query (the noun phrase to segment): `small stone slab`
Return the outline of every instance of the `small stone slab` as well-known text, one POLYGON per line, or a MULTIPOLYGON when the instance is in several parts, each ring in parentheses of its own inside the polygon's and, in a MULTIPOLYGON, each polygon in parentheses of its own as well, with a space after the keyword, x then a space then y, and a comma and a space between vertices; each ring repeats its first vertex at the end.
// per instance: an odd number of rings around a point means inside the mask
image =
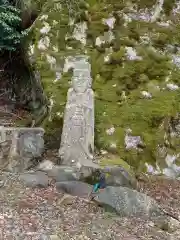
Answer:
POLYGON ((49 178, 47 174, 43 172, 37 171, 38 172, 31 173, 27 173, 21 174, 19 178, 20 178, 20 182, 21 181, 28 187, 41 187, 45 188, 48 187, 49 183, 49 178))
POLYGON ((58 182, 56 183, 56 187, 58 191, 66 193, 70 195, 81 197, 88 197, 89 194, 92 190, 92 186, 86 183, 78 181, 71 181, 67 182, 58 182))
POLYGON ((75 181, 77 180, 75 176, 74 176, 72 171, 66 171, 63 169, 57 166, 54 167, 50 170, 48 172, 48 176, 55 180, 57 182, 75 181))

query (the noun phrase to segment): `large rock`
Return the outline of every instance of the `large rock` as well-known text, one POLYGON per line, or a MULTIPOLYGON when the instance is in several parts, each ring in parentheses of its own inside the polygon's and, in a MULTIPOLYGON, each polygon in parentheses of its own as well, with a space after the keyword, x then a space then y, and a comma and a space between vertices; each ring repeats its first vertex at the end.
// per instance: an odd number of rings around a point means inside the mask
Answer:
MULTIPOLYGON (((122 1, 112 0, 110 5, 109 0, 101 1, 83 1, 78 5, 75 0, 69 2, 70 6, 64 1, 49 0, 42 8, 41 12, 33 24, 27 43, 28 54, 35 70, 39 70, 45 93, 50 101, 50 114, 44 123, 48 138, 60 142, 60 138, 67 93, 71 84, 72 70, 75 60, 79 54, 87 55, 92 68, 93 88, 95 95, 95 108, 96 144, 98 148, 113 152, 139 170, 147 171, 145 163, 156 166, 156 160, 161 170, 166 168, 165 158, 169 153, 173 155, 179 152, 179 138, 178 129, 180 96, 179 91, 179 50, 178 45, 179 41, 178 0, 162 4, 161 0, 154 6, 155 1, 122 1), (163 151, 163 156, 157 156, 156 151, 159 146, 163 151), (130 134, 126 135, 127 129, 130 134)), ((44 0, 40 0, 43 4, 44 0)))
POLYGON ((104 206, 109 206, 110 208, 115 210, 120 216, 133 217, 141 217, 145 219, 150 219, 148 218, 163 216, 165 215, 155 200, 154 200, 148 196, 135 190, 130 189, 125 187, 112 187, 110 186, 105 189, 99 192, 95 198, 95 201, 104 206))
POLYGON ((28 168, 32 165, 32 160, 35 158, 40 157, 43 152, 44 148, 44 139, 43 141, 44 129, 42 128, 11 128, 1 127, 0 132, 0 150, 1 148, 0 156, 0 168, 6 170, 13 172, 21 172, 28 168))

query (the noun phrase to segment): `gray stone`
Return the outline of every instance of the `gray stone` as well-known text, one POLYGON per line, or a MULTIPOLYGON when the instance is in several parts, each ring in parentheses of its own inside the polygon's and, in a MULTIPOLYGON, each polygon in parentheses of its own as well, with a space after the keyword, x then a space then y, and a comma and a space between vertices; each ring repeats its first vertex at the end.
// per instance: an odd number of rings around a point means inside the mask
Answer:
POLYGON ((42 171, 46 172, 48 175, 48 176, 52 178, 58 182, 67 181, 74 181, 76 180, 85 181, 88 177, 92 178, 91 177, 98 168, 91 167, 85 166, 81 166, 80 168, 75 166, 59 165, 61 166, 53 164, 51 161, 47 160, 45 160, 38 165, 36 169, 42 171))
POLYGON ((110 208, 116 211, 120 216, 125 217, 123 216, 130 217, 138 217, 142 218, 147 219, 155 217, 163 216, 164 214, 155 200, 146 195, 135 190, 130 189, 125 187, 112 187, 110 186, 105 189, 97 193, 95 197, 95 201, 99 203, 100 205, 109 207, 110 208))
POLYGON ((142 140, 140 136, 132 136, 131 133, 132 135, 132 131, 131 129, 127 129, 126 132, 125 138, 124 140, 125 146, 127 150, 134 149, 138 149, 140 147, 144 147, 144 142, 143 144, 142 140))
POLYGON ((85 56, 78 56, 74 64, 74 71, 72 81, 72 87, 68 91, 67 98, 67 102, 65 110, 63 130, 61 138, 61 143, 59 152, 59 156, 60 156, 64 165, 73 165, 80 166, 84 165, 89 166, 96 166, 93 164, 94 140, 94 96, 93 92, 91 88, 91 84, 92 80, 90 74, 90 65, 86 60, 85 56))
POLYGON ((44 143, 43 136, 44 132, 41 128, 41 131, 37 132, 38 131, 31 131, 33 130, 19 132, 18 150, 19 151, 21 156, 25 156, 31 158, 36 157, 40 157, 43 152, 44 148, 44 143))
POLYGON ((43 151, 44 145, 43 134, 44 136, 44 129, 40 128, 16 128, 8 127, 10 128, 2 127, 1 126, 0 131, 0 169, 6 170, 12 172, 22 172, 26 169, 30 167, 32 163, 31 160, 36 157, 40 157, 43 151))
POLYGON ((56 165, 50 161, 49 160, 45 160, 38 165, 36 169, 47 173, 49 177, 55 180, 56 182, 80 180, 80 173, 79 168, 62 165, 56 165))
POLYGON ((48 186, 49 184, 49 178, 47 174, 43 172, 37 171, 38 172, 29 173, 25 173, 20 175, 19 179, 28 187, 44 187, 44 188, 48 186))
POLYGON ((118 167, 114 166, 115 167, 106 167, 101 170, 107 175, 106 180, 107 186, 119 186, 132 188, 136 189, 137 187, 137 181, 133 172, 129 171, 131 170, 128 171, 122 167, 116 166, 118 167))
POLYGON ((68 169, 63 169, 63 168, 58 166, 54 166, 52 169, 47 171, 49 177, 53 178, 56 182, 72 181, 73 181, 77 180, 75 170, 73 169, 68 171, 68 169))
POLYGON ((74 181, 78 181, 77 180, 91 184, 96 184, 99 180, 100 173, 104 173, 106 176, 106 180, 107 186, 124 186, 132 188, 136 188, 137 184, 136 179, 133 173, 127 171, 122 167, 117 166, 101 167, 94 168, 94 167, 83 166, 80 168, 73 167, 61 165, 62 166, 54 165, 51 161, 45 160, 44 162, 40 163, 37 169, 43 171, 47 173, 49 177, 53 178, 56 182, 74 181))
POLYGON ((97 173, 101 172, 101 168, 100 167, 96 167, 82 166, 79 170, 77 174, 77 178, 82 181, 85 181, 85 183, 88 178, 91 184, 93 181, 94 180, 98 181, 99 179, 96 177, 100 175, 97 173))
POLYGON ((67 194, 80 197, 88 197, 89 194, 92 190, 92 186, 86 183, 78 181, 70 181, 68 182, 57 182, 56 185, 57 190, 59 190, 61 192, 67 193, 67 194))
POLYGON ((137 188, 137 181, 134 174, 129 169, 129 172, 122 167, 118 166, 110 166, 95 168, 84 166, 82 166, 79 171, 76 175, 78 180, 86 182, 90 184, 94 184, 98 182, 100 179, 100 173, 104 174, 106 178, 106 182, 107 186, 123 186, 135 189, 137 188))

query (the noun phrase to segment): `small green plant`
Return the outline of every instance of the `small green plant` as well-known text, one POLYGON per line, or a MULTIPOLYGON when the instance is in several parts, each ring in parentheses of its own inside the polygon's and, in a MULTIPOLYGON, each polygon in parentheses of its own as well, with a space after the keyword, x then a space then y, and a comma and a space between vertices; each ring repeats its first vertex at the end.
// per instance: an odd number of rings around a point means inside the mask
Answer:
POLYGON ((25 36, 26 32, 21 30, 21 25, 20 10, 14 7, 6 0, 0 0, 0 51, 6 50, 13 51, 11 50, 16 50, 20 43, 23 37, 25 36))

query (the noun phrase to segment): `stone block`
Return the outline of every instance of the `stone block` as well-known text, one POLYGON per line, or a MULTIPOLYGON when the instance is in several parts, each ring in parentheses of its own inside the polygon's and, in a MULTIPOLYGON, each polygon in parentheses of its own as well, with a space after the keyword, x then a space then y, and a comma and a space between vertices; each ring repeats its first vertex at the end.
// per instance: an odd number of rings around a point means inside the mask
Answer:
POLYGON ((3 170, 7 170, 13 172, 20 172, 30 167, 30 163, 33 158, 40 157, 44 149, 44 139, 43 141, 44 129, 42 128, 21 128, 5 127, 1 126, 0 129, 0 169, 3 170))

